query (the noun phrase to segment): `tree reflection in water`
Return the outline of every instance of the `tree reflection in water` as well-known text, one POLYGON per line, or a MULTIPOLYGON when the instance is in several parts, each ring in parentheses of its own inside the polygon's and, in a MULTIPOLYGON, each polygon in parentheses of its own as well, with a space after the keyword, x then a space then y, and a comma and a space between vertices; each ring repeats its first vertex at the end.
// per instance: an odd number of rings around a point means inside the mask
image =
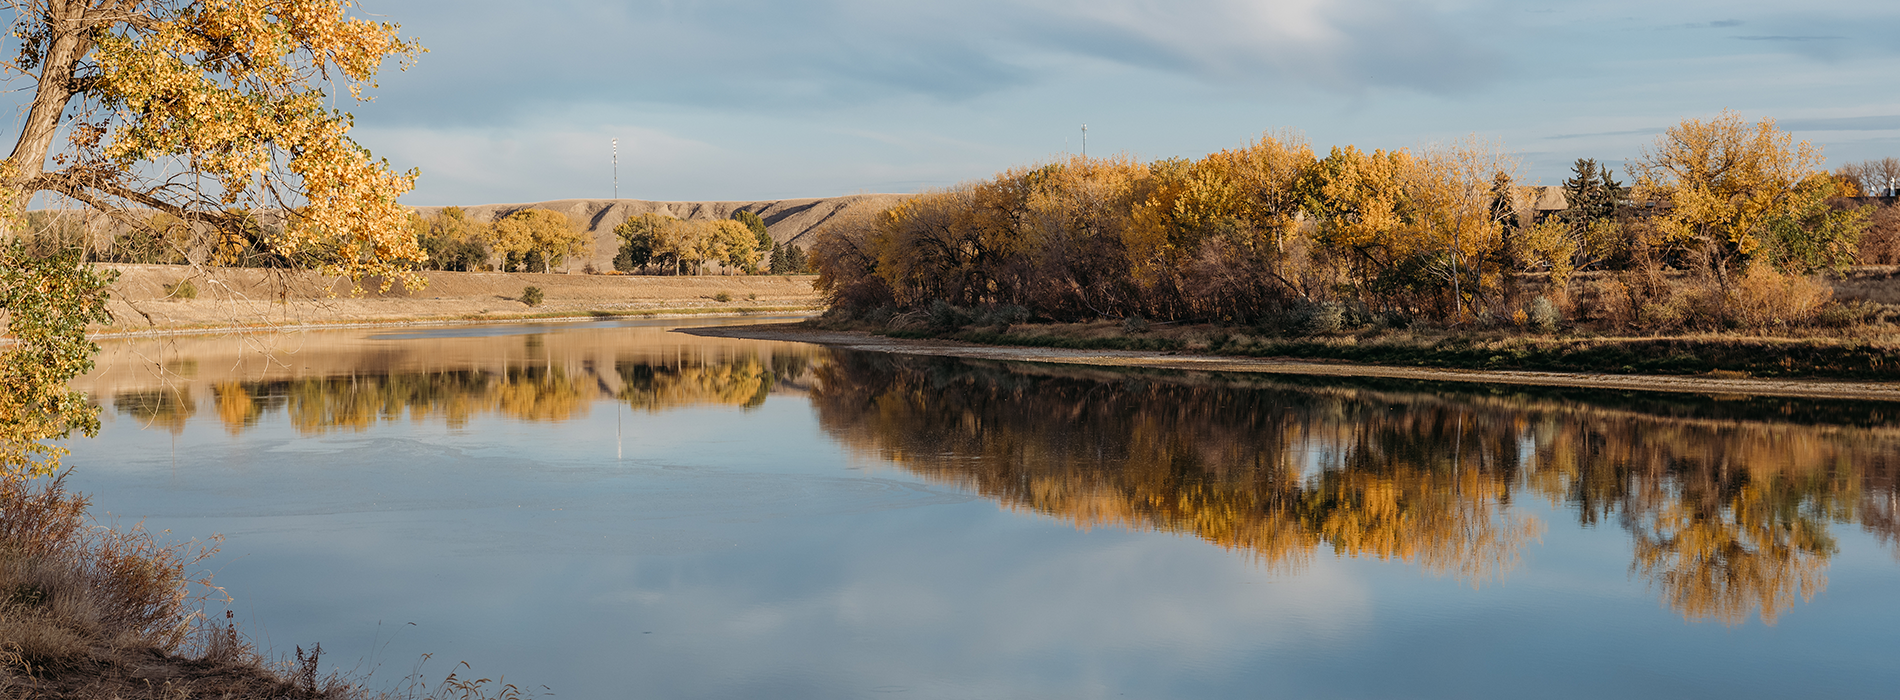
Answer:
MULTIPOLYGON (((1400 559, 1477 584, 1510 569, 1543 525, 1509 507, 1514 498, 1538 495, 1575 512, 1583 526, 1613 516, 1635 539, 1632 572, 1645 577, 1684 617, 1737 624, 1756 614, 1766 623, 1824 588, 1826 562, 1835 549, 1828 523, 1857 522, 1893 542, 1894 468, 1900 430, 1873 426, 1806 425, 1758 418, 1787 413, 1787 403, 1706 408, 1706 398, 1620 400, 1598 394, 1595 403, 1478 389, 1303 385, 1269 378, 1139 376, 1082 370, 841 353, 819 371, 813 399, 825 429, 852 448, 884 457, 910 471, 1087 528, 1104 524, 1190 533, 1222 546, 1245 550, 1275 569, 1297 568, 1323 548, 1339 555, 1400 559)), ((1878 414, 1859 416, 1862 423, 1884 423, 1878 414)))
MULTIPOLYGON (((488 414, 526 421, 564 421, 587 415, 593 401, 612 400, 651 412, 702 404, 757 408, 776 390, 809 392, 822 429, 853 450, 878 456, 930 480, 959 485, 1011 507, 1041 513, 1086 528, 1104 525, 1185 533, 1249 554, 1274 570, 1296 571, 1319 553, 1400 560, 1477 585, 1509 571, 1546 525, 1510 505, 1525 496, 1547 499, 1588 526, 1614 521, 1633 537, 1632 569, 1687 618, 1736 624, 1756 615, 1767 623, 1824 588, 1835 523, 1855 523, 1895 545, 1900 430, 1883 405, 1585 392, 1262 376, 1162 375, 839 352, 798 345, 795 350, 704 352, 683 345, 662 353, 625 354, 606 361, 555 361, 531 351, 526 365, 213 384, 217 418, 235 435, 280 409, 303 435, 368 428, 381 421, 439 419, 455 429, 488 414)), ((177 433, 198 409, 188 387, 122 392, 112 402, 118 412, 177 433)))
POLYGON ((129 416, 137 420, 146 428, 161 427, 176 435, 180 433, 189 419, 196 414, 197 405, 188 386, 174 386, 155 389, 121 392, 114 396, 113 403, 114 410, 120 414, 129 416))
MULTIPOLYGON (((212 385, 217 418, 232 436, 256 426, 265 414, 282 410, 300 434, 317 435, 339 430, 363 431, 379 423, 407 418, 414 421, 442 420, 449 428, 462 429, 475 417, 492 414, 523 421, 558 422, 584 417, 595 400, 615 399, 638 409, 657 411, 695 405, 729 405, 755 409, 780 384, 798 384, 810 372, 810 355, 755 353, 708 357, 639 357, 614 361, 612 374, 598 374, 590 367, 547 364, 508 367, 322 377, 260 382, 223 381, 212 385)), ((119 413, 137 418, 144 425, 179 432, 198 407, 188 387, 119 392, 113 403, 119 413)))
POLYGON ((615 370, 623 384, 616 397, 634 408, 657 412, 679 407, 702 404, 736 405, 749 410, 761 406, 783 378, 795 381, 808 372, 811 364, 809 355, 774 354, 769 356, 749 355, 728 358, 720 362, 678 362, 667 364, 642 361, 621 361, 615 363, 615 370))

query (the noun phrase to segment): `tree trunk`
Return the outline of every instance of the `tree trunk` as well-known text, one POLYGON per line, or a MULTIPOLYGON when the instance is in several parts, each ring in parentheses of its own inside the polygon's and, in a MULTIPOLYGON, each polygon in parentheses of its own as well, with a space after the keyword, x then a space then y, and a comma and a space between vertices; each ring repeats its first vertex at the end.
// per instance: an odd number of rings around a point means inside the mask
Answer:
MULTIPOLYGON (((59 118, 74 94, 72 79, 74 67, 91 47, 91 43, 77 34, 60 34, 46 50, 46 61, 40 68, 40 85, 32 98, 32 107, 27 113, 27 124, 22 127, 8 162, 6 177, 11 185, 19 186, 46 171, 46 157, 53 147, 53 137, 59 133, 59 118)), ((25 210, 35 191, 22 185, 13 196, 13 205, 25 210)))
MULTIPOLYGON (((64 110, 77 91, 74 79, 77 65, 93 47, 85 31, 83 17, 86 5, 75 3, 50 10, 49 25, 58 28, 46 47, 46 53, 40 65, 40 74, 33 102, 16 145, 7 160, 8 171, 5 175, 7 182, 16 186, 42 174, 64 110)), ((24 210, 35 193, 33 189, 22 187, 14 195, 16 208, 24 210)))

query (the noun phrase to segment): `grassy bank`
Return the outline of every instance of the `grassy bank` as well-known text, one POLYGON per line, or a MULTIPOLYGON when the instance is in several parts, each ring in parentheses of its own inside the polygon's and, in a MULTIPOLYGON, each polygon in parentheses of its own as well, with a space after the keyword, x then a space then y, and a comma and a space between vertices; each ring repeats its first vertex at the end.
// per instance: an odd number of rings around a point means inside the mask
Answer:
POLYGON ((1880 334, 1771 337, 1714 334, 1636 337, 1516 334, 1495 331, 1463 332, 1452 330, 1369 330, 1364 333, 1283 337, 1262 334, 1250 328, 1209 325, 1149 325, 1101 321, 1090 323, 1006 325, 929 329, 872 329, 875 333, 902 338, 940 338, 987 345, 1202 353, 1214 355, 1336 360, 1382 365, 1466 369, 1777 378, 1807 378, 1900 381, 1900 339, 1880 334))
POLYGON ((106 265, 119 276, 109 289, 113 323, 94 325, 88 331, 98 335, 242 328, 328 327, 367 324, 445 323, 703 314, 765 313, 812 310, 822 305, 807 275, 704 276, 576 275, 571 274, 430 272, 427 286, 412 291, 399 284, 381 292, 373 279, 366 293, 352 296, 348 282, 304 272, 152 265, 106 265))
POLYGON ((0 474, 0 698, 11 700, 191 700, 196 699, 405 700, 522 698, 521 691, 496 679, 463 679, 452 673, 431 687, 414 674, 395 690, 372 689, 364 681, 321 671, 321 645, 295 649, 289 659, 275 660, 250 644, 229 619, 206 619, 202 603, 222 593, 197 566, 216 551, 215 543, 161 541, 139 527, 122 528, 96 522, 88 516, 89 499, 64 487, 64 476, 31 479, 0 474))

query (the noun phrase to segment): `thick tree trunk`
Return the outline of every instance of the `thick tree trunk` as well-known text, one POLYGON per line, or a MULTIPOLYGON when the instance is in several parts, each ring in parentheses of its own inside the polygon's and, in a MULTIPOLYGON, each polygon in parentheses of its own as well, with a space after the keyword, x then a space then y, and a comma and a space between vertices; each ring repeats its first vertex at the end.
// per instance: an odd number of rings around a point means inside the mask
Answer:
MULTIPOLYGON (((48 23, 54 28, 54 36, 48 41, 33 102, 16 145, 6 161, 9 170, 6 174, 8 184, 17 187, 42 174, 64 111, 77 90, 75 71, 79 63, 92 48, 92 42, 87 35, 84 15, 86 8, 85 3, 76 2, 68 4, 55 4, 50 10, 53 14, 48 23)), ((22 187, 13 195, 17 209, 24 209, 35 193, 33 189, 22 187)))

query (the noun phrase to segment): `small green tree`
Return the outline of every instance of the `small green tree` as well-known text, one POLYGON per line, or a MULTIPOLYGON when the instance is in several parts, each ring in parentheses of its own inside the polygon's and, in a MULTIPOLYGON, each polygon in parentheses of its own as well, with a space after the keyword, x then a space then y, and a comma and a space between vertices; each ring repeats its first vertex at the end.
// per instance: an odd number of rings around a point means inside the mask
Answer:
POLYGON ((785 244, 774 244, 770 250, 770 259, 768 269, 769 274, 790 274, 790 269, 786 257, 785 248, 785 244))
POLYGON ((1769 219, 1764 226, 1763 245, 1755 255, 1785 273, 1807 273, 1822 269, 1842 270, 1855 262, 1861 236, 1869 226, 1874 206, 1836 207, 1828 201, 1844 195, 1845 185, 1829 174, 1817 173, 1801 183, 1790 207, 1769 219))
POLYGON ((731 212, 731 220, 743 224, 752 231, 752 251, 754 251, 754 260, 747 270, 747 274, 759 274, 757 256, 777 248, 771 241, 771 232, 766 231, 766 219, 760 219, 757 214, 741 209, 731 212))
POLYGON ((0 309, 6 310, 7 332, 16 341, 0 351, 0 473, 39 475, 55 474, 67 449, 44 442, 64 437, 76 430, 89 437, 97 435, 99 409, 67 383, 92 369, 98 347, 85 337, 87 324, 108 321, 106 288, 114 275, 97 271, 83 262, 80 250, 70 249, 49 255, 33 255, 17 240, 0 244, 0 309))

